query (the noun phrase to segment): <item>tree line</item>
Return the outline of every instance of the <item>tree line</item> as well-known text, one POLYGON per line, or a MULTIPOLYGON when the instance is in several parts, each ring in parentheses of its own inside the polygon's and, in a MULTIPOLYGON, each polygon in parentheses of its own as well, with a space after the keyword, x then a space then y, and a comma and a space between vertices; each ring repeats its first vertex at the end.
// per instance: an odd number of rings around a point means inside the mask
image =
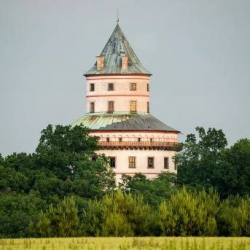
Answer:
POLYGON ((108 158, 103 155, 98 155, 94 152, 98 149, 98 137, 89 137, 89 130, 82 126, 49 126, 41 132, 40 141, 34 154, 15 153, 5 157, 0 156, 0 238, 40 237, 101 236, 159 236, 163 235, 174 236, 250 236, 250 201, 249 197, 250 187, 250 139, 241 139, 229 148, 224 133, 220 130, 197 127, 196 134, 188 134, 185 142, 181 146, 180 150, 175 159, 178 169, 178 174, 163 172, 157 178, 150 180, 143 175, 139 173, 134 176, 122 176, 122 180, 116 188, 114 174, 108 165, 108 158))

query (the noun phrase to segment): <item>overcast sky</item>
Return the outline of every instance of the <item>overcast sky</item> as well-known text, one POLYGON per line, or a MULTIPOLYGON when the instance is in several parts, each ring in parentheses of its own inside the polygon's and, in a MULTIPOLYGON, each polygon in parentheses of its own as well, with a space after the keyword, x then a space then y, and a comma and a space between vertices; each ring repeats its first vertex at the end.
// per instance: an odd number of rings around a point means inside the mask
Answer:
POLYGON ((116 9, 119 8, 120 24, 122 29, 143 65, 153 74, 151 78, 151 113, 165 123, 183 132, 181 140, 185 139, 186 134, 193 132, 196 126, 212 127, 223 129, 231 145, 241 138, 250 137, 250 0, 244 0, 128 0, 124 1, 106 0, 0 0, 0 152, 5 155, 15 152, 33 152, 37 146, 41 130, 49 124, 71 124, 85 113, 85 82, 83 74, 93 66, 96 56, 100 53, 116 25, 116 9))

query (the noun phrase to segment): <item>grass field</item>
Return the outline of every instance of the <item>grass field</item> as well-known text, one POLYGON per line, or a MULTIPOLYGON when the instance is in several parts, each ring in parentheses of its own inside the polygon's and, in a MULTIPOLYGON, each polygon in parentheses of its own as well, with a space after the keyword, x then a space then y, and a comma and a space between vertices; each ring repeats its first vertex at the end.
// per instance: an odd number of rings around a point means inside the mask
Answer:
POLYGON ((138 249, 145 250, 149 249, 184 250, 221 250, 229 249, 232 250, 241 250, 250 249, 250 238, 213 238, 207 237, 203 238, 199 237, 152 237, 138 238, 140 237, 128 238, 55 238, 33 239, 0 239, 0 250, 22 249, 43 250, 48 250, 71 249, 75 250, 80 249, 86 249, 90 250, 97 249, 106 249, 108 250, 119 249, 123 250, 128 249, 138 249))

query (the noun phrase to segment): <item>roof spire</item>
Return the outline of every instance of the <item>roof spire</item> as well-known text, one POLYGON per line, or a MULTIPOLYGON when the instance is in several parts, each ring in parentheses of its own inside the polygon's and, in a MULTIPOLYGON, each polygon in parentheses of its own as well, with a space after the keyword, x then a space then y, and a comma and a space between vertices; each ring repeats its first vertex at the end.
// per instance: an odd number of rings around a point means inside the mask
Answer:
POLYGON ((118 7, 117 10, 117 23, 119 23, 119 18, 118 7))
MULTIPOLYGON (((102 51, 99 56, 103 56, 104 58, 98 60, 104 60, 99 63, 103 65, 101 70, 98 70, 98 62, 95 62, 95 65, 84 75, 99 74, 144 74, 151 75, 143 66, 136 55, 125 36, 120 27, 118 23, 117 23, 115 28, 107 43, 102 51), (122 60, 126 60, 125 56, 127 56, 128 61, 126 62, 127 66, 125 70, 122 66, 122 60)), ((119 17, 118 15, 117 21, 119 21, 119 17)))

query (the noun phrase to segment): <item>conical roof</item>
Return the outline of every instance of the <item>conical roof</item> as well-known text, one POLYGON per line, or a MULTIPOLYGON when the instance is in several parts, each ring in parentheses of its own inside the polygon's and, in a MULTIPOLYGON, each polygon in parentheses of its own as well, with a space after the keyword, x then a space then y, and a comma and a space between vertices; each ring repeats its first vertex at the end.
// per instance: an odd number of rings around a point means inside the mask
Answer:
POLYGON ((97 63, 88 71, 84 75, 113 74, 145 74, 150 75, 149 71, 143 67, 140 61, 133 50, 121 29, 118 23, 111 36, 105 46, 100 55, 104 57, 104 66, 102 70, 97 70, 97 63), (123 70, 121 66, 122 65, 122 61, 121 57, 125 55, 129 56, 128 57, 128 66, 126 70, 123 70))

